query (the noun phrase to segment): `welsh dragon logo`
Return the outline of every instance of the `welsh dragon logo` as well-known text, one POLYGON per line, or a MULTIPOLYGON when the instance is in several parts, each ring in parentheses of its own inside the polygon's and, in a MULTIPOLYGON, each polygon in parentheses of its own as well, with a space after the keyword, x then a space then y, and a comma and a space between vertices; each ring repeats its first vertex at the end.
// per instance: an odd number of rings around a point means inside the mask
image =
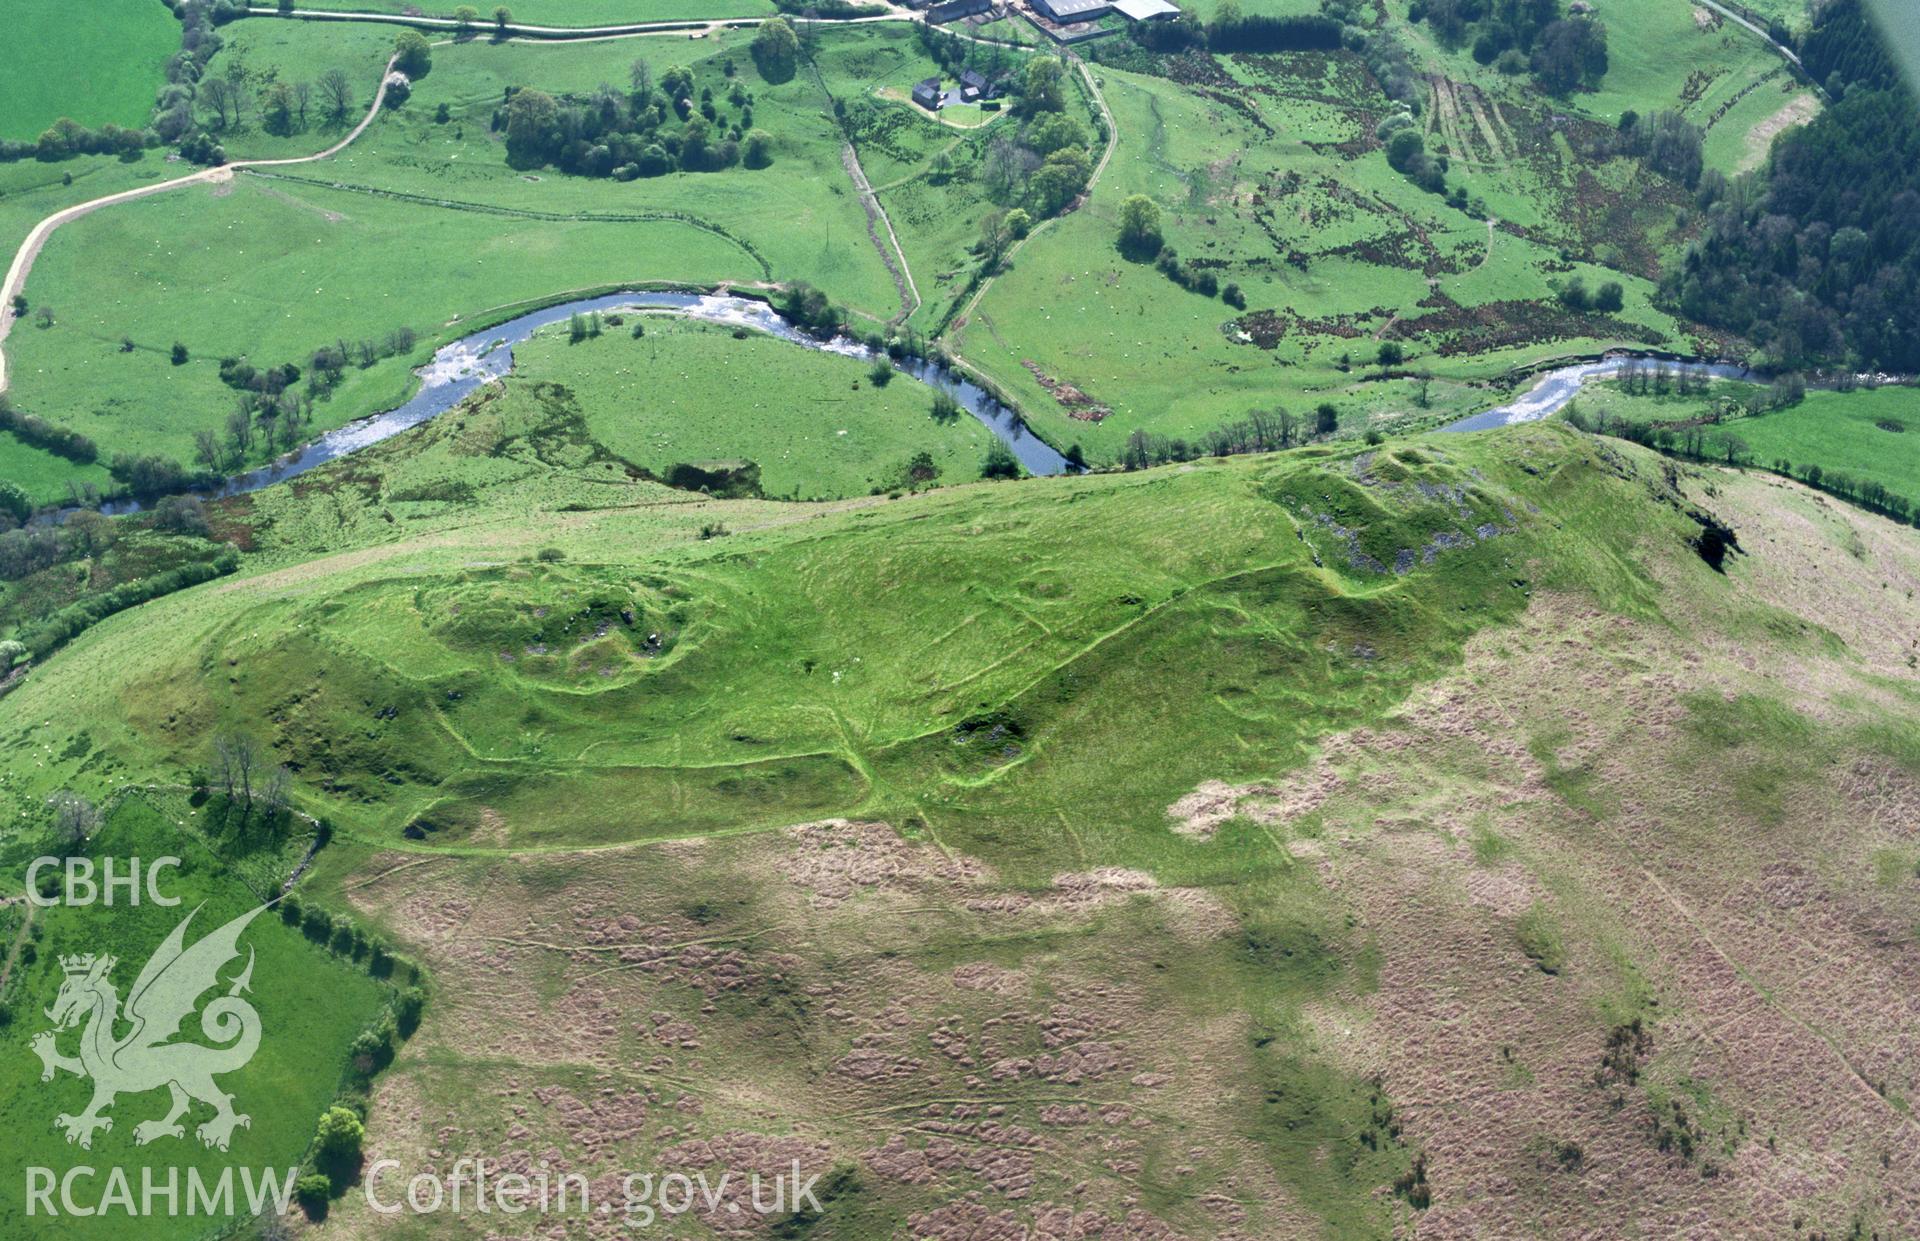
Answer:
POLYGON ((54 1123, 73 1142, 90 1149, 96 1132, 110 1130, 114 1121, 102 1113, 123 1093, 140 1094, 166 1087, 172 1099, 166 1117, 142 1122, 133 1130, 137 1145, 168 1137, 185 1137, 181 1119, 194 1100, 214 1108, 215 1115, 195 1130, 204 1145, 226 1151, 235 1127, 250 1127, 250 1116, 233 1112, 231 1095, 220 1089, 214 1078, 246 1066, 259 1047, 261 1023, 255 1007, 239 995, 248 990, 254 962, 250 948, 245 969, 200 1012, 200 1033, 214 1045, 174 1040, 204 993, 218 985, 219 970, 238 957, 238 938, 265 905, 240 916, 186 948, 185 935, 198 907, 179 923, 137 976, 123 1008, 110 978, 117 959, 89 954, 60 958, 66 977, 48 1016, 56 1029, 38 1034, 31 1045, 44 1064, 43 1081, 52 1080, 57 1068, 94 1081, 91 1103, 80 1115, 61 1114, 54 1123), (85 1021, 76 1058, 62 1055, 56 1046, 57 1034, 85 1021), (121 1025, 131 1027, 123 1037, 115 1034, 121 1025))

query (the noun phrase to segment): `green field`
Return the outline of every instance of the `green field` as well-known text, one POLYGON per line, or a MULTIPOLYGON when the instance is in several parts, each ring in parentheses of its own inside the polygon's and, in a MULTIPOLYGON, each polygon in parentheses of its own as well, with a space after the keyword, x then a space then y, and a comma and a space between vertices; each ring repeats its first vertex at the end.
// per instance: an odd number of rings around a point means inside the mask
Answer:
MULTIPOLYGON (((188 1217, 184 1210, 187 1168, 215 1177, 222 1168, 275 1169, 283 1185, 286 1171, 304 1162, 318 1116, 331 1101, 346 1071, 348 1044, 384 1009, 391 990, 359 967, 317 948, 271 910, 250 924, 240 944, 241 958, 221 968, 222 986, 252 960, 250 999, 259 1013, 260 1049, 245 1066, 217 1080, 251 1124, 235 1131, 228 1151, 207 1149, 190 1128, 212 1116, 211 1109, 197 1103, 185 1118, 186 1136, 136 1144, 137 1123, 160 1118, 168 1108, 164 1091, 120 1095, 106 1114, 116 1122, 86 1152, 68 1144, 51 1123, 55 1114, 83 1112, 92 1089, 85 1080, 63 1071, 45 1085, 28 1040, 49 1025, 41 1016, 64 982, 59 958, 75 953, 113 954, 119 961, 111 976, 124 998, 140 969, 185 914, 194 912, 188 944, 262 903, 240 874, 217 858, 198 835, 205 823, 182 829, 172 816, 186 807, 128 798, 89 844, 93 858, 180 857, 183 864, 160 878, 161 895, 182 900, 178 908, 116 906, 109 917, 95 908, 67 907, 39 911, 36 960, 22 967, 7 996, 16 1018, 0 1035, 0 1115, 12 1136, 8 1148, 18 1167, 47 1167, 59 1175, 81 1163, 101 1170, 78 1183, 97 1196, 105 1190, 107 1168, 125 1168, 137 1192, 141 1168, 180 1170, 181 1218, 157 1221, 110 1213, 86 1221, 26 1214, 23 1179, 15 1176, 0 1187, 0 1225, 11 1238, 197 1238, 225 1220, 188 1217)), ((191 1016, 181 1030, 182 1042, 207 1041, 191 1016)), ((59 1038, 63 1053, 72 1054, 80 1036, 70 1031, 59 1038)), ((20 859, 9 858, 8 875, 18 880, 20 859)), ((247 1219, 254 1212, 241 1206, 230 1218, 247 1219)))
POLYGON ((160 0, 92 0, 78 5, 49 0, 14 0, 7 7, 8 35, 0 44, 0 123, 0 138, 32 140, 55 121, 65 116, 92 128, 111 123, 130 128, 144 126, 163 80, 162 67, 179 46, 179 26, 160 0))
MULTIPOLYGON (((1746 455, 1757 464, 1771 468, 1785 460, 1797 475, 1816 464, 1827 474, 1875 482, 1915 503, 1920 503, 1920 451, 1906 437, 1920 430, 1920 394, 1909 388, 1891 387, 1850 392, 1816 391, 1791 408, 1726 420, 1705 428, 1709 445, 1732 435, 1747 445, 1746 455)), ((1584 412, 1643 423, 1682 424, 1706 414, 1709 403, 1698 397, 1639 395, 1622 392, 1616 382, 1588 388, 1578 400, 1584 412)), ((1717 391, 1728 391, 1732 385, 1714 385, 1717 391)))
POLYGON ((635 341, 623 327, 609 327, 601 338, 568 344, 564 328, 551 329, 516 350, 513 393, 541 384, 560 384, 579 404, 589 434, 612 453, 664 478, 675 464, 744 458, 758 464, 759 487, 768 495, 800 499, 825 499, 913 485, 908 462, 925 450, 941 483, 975 481, 991 434, 968 414, 943 426, 930 418, 931 389, 905 376, 876 389, 864 362, 808 350, 759 334, 738 338, 728 329, 658 316, 645 316, 645 337, 635 341))
POLYGON ((387 25, 243 20, 223 27, 221 49, 210 62, 206 73, 238 82, 248 105, 238 123, 221 129, 206 106, 199 108, 200 119, 218 138, 230 159, 285 158, 308 155, 331 146, 367 112, 393 44, 397 29, 387 25), (304 124, 297 119, 280 132, 272 132, 261 114, 260 96, 276 83, 314 87, 322 76, 333 69, 346 73, 355 90, 350 114, 336 121, 326 116, 317 91, 304 124))

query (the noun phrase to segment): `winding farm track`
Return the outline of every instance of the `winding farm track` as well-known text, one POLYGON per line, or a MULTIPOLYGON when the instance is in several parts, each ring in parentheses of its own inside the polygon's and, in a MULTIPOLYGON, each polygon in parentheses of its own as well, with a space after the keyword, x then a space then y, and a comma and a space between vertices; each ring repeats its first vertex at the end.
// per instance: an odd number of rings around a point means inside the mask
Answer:
MULTIPOLYGON (((1118 144, 1118 131, 1112 113, 1084 61, 1069 52, 1075 67, 1102 116, 1107 134, 1106 145, 1091 172, 1081 195, 1083 199, 1089 195, 1109 164, 1118 144)), ((983 280, 964 306, 953 318, 953 325, 962 331, 998 275, 997 271, 983 280)), ((1046 229, 1064 216, 1064 212, 1040 222, 1023 238, 1007 250, 1000 265, 1002 271, 1017 252, 1046 229)))
MULTIPOLYGON (((338 142, 317 154, 289 158, 239 161, 86 201, 56 212, 36 225, 18 249, 0 287, 0 346, 4 345, 16 318, 12 300, 21 292, 36 258, 53 232, 63 225, 105 207, 196 184, 215 184, 230 180, 237 171, 303 164, 331 158, 356 140, 378 116, 384 104, 387 80, 395 65, 391 58, 383 69, 372 105, 356 126, 338 142)), ((8 389, 9 381, 4 350, 0 348, 0 394, 8 389)))
POLYGON ((1759 37, 1796 68, 1804 68, 1798 55, 1789 48, 1775 41, 1769 32, 1742 15, 1726 7, 1717 0, 1694 0, 1699 4, 1736 23, 1759 37))
MULTIPOLYGON (((556 27, 507 22, 503 27, 491 22, 462 23, 455 19, 401 14, 356 12, 340 10, 300 9, 285 14, 276 8, 254 6, 247 9, 248 16, 289 18, 295 20, 365 22, 399 25, 418 29, 468 34, 477 40, 503 31, 517 37, 539 41, 587 41, 610 38, 756 27, 773 16, 785 16, 790 22, 807 20, 780 14, 758 17, 664 20, 591 27, 556 27)), ((912 20, 912 14, 889 5, 889 13, 856 18, 822 19, 821 24, 841 25, 912 20)))

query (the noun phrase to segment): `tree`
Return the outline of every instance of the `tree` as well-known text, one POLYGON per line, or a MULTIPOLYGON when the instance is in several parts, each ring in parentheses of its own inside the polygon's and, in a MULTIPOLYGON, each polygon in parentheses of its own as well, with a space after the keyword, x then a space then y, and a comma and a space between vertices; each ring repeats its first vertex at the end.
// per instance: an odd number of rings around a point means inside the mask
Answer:
POLYGON ((516 92, 507 109, 506 148, 510 165, 516 168, 540 167, 549 161, 560 141, 559 108, 553 97, 541 91, 528 88, 516 92))
POLYGON ((69 853, 77 849, 101 824, 101 814, 89 800, 69 790, 61 790, 48 799, 53 815, 53 825, 57 846, 69 853))
POLYGON ((1405 355, 1404 348, 1398 341, 1382 341, 1377 350, 1377 359, 1380 366, 1384 368, 1397 365, 1404 361, 1405 355))
POLYGON ((1161 230, 1162 220, 1160 208, 1146 195, 1134 194, 1122 202, 1119 244, 1123 253, 1141 260, 1151 259, 1158 254, 1164 244, 1161 230))
POLYGON ((367 1126, 353 1112, 353 1108, 331 1107, 326 1109, 313 1138, 322 1157, 349 1163, 359 1157, 362 1142, 367 1138, 367 1126))
POLYGON ((1089 141, 1084 127, 1073 118, 1062 113, 1049 113, 1036 120, 1028 128, 1025 141, 1028 146, 1043 158, 1059 150, 1071 147, 1085 147, 1089 141))
POLYGON ((943 425, 950 424, 958 420, 963 411, 957 400, 945 390, 936 389, 932 398, 931 415, 934 421, 943 425))
POLYGON ((303 130, 307 126, 313 91, 312 84, 302 79, 291 86, 294 110, 299 125, 303 130))
POLYGON ((1021 470, 1019 462, 1008 446, 996 437, 989 445, 980 471, 983 479, 1013 479, 1019 477, 1021 470))
POLYGON ((295 100, 291 85, 285 82, 274 82, 261 95, 261 113, 264 125, 270 133, 283 136, 292 132, 295 109, 295 100))
POLYGON ((980 225, 980 240, 977 248, 983 259, 983 269, 990 274, 998 270, 999 266, 1012 239, 1007 223, 1010 212, 996 209, 983 216, 980 225))
POLYGON ((115 537, 114 526, 110 519, 95 511, 84 509, 73 513, 65 521, 65 533, 74 546, 88 556, 95 555, 112 545, 115 537))
POLYGON ((709 165, 709 127, 702 118, 696 117, 688 121, 681 134, 679 163, 683 170, 692 172, 704 170, 709 165))
POLYGON ((799 39, 792 25, 783 17, 774 17, 762 23, 750 47, 750 52, 761 75, 767 82, 776 84, 786 82, 793 77, 798 63, 800 48, 799 39))
POLYGON ((982 166, 983 185, 990 200, 1004 204, 1018 197, 1024 190, 1027 179, 1038 163, 1038 158, 1029 150, 1015 143, 1003 135, 999 135, 989 142, 982 166))
POLYGON ((0 513, 11 519, 14 525, 24 524, 35 509, 25 490, 17 483, 8 479, 0 478, 0 513))
POLYGON ((649 63, 643 58, 636 58, 631 64, 629 73, 631 89, 637 107, 646 105, 653 95, 654 83, 653 74, 649 63))
POLYGON ((1065 70, 1060 60, 1050 56, 1037 56, 1028 62, 1023 83, 1023 105, 1030 114, 1062 111, 1065 106, 1065 70))
POLYGON ((460 5, 455 8, 452 15, 456 23, 457 33, 461 35, 470 35, 479 17, 478 9, 470 5, 460 5))
POLYGON ((395 1020, 397 1032, 404 1038, 410 1038, 418 1027, 426 1005, 426 994, 420 987, 410 986, 401 991, 395 1000, 395 1020))
POLYGON ((1390 166, 1403 173, 1408 172, 1424 154, 1424 142, 1420 131, 1412 128, 1402 128, 1393 133, 1386 143, 1386 154, 1390 166))
POLYGON ((221 460, 221 455, 218 436, 212 429, 202 428, 194 431, 195 461, 209 470, 217 469, 221 460))
POLYGON ((772 161, 772 137, 764 130, 753 128, 746 133, 742 146, 742 156, 745 166, 752 169, 761 169, 769 166, 772 161))
POLYGON ((1028 196, 1035 210, 1043 216, 1051 216, 1065 208, 1084 188, 1091 174, 1091 167, 1084 151, 1078 148, 1067 148, 1051 154, 1028 181, 1028 196))
POLYGON ((1692 189, 1700 185, 1704 167, 1704 130, 1676 111, 1667 110, 1656 113, 1626 129, 1626 140, 1630 149, 1638 152, 1650 168, 1692 189))
POLYGON ((294 1185, 294 1196, 309 1216, 316 1219, 325 1217, 332 1192, 332 1182, 329 1177, 318 1173, 299 1176, 294 1185))
POLYGON ((288 808, 291 783, 291 771, 286 765, 276 765, 266 773, 260 801, 268 815, 276 815, 288 808))
POLYGON ((345 119, 353 105, 353 92, 350 80, 344 71, 336 67, 328 70, 319 77, 318 85, 322 106, 328 119, 337 123, 345 119))
POLYGON ((1593 305, 1596 310, 1605 313, 1616 313, 1624 307, 1624 293, 1622 285, 1616 281, 1607 281, 1600 285, 1594 297, 1593 305))
POLYGON ((511 9, 504 5, 498 5, 491 11, 496 31, 496 37, 503 39, 507 36, 508 27, 512 24, 513 16, 511 9))
POLYGON ((211 111, 210 121, 211 127, 218 131, 224 131, 238 119, 239 95, 237 88, 225 77, 213 75, 202 81, 196 94, 196 99, 211 111))
POLYGON ((253 440, 253 423, 248 411, 243 408, 236 410, 228 416, 225 427, 236 456, 243 457, 250 448, 253 440))
POLYGON ((1531 68, 1549 93, 1565 95, 1580 87, 1595 88, 1608 70, 1608 59, 1605 27, 1598 22, 1586 17, 1574 17, 1553 22, 1542 29, 1533 45, 1531 68))
POLYGON ((1032 217, 1025 209, 1016 207, 1006 212, 1004 218, 1004 225, 1007 232, 1014 240, 1021 240, 1028 236, 1032 227, 1032 217))
POLYGON ((419 31, 408 29, 399 33, 394 42, 394 67, 412 80, 427 76, 431 68, 431 49, 427 40, 419 31))
POLYGON ((238 731, 224 733, 215 738, 213 777, 222 787, 228 800, 251 804, 253 800, 253 778, 260 759, 258 747, 249 735, 238 731))
POLYGON ((1338 410, 1332 403, 1321 403, 1315 409, 1315 435, 1326 436, 1335 433, 1338 428, 1338 410))
POLYGON ((887 355, 883 354, 875 359, 869 371, 869 379, 876 388, 884 388, 890 383, 895 373, 891 360, 887 355))
POLYGON ((154 508, 154 523, 156 528, 178 534, 206 536, 209 530, 204 503, 198 496, 175 495, 162 498, 154 508))

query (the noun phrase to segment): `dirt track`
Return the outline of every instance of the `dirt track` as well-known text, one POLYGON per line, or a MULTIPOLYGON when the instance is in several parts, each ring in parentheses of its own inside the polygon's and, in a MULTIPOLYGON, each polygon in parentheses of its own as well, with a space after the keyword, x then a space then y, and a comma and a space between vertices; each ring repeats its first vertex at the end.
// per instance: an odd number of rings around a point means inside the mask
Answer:
MULTIPOLYGON (((35 226, 17 251, 0 288, 0 346, 4 345, 14 323, 13 298, 20 293, 37 257, 52 233, 63 225, 102 208, 194 184, 216 184, 229 181, 237 170, 304 164, 330 158, 355 141, 377 117, 384 104, 387 79, 394 67, 391 58, 383 70, 371 108, 355 127, 337 143, 314 155, 280 159, 239 161, 91 200, 58 211, 35 226)), ((0 348, 0 394, 8 389, 8 379, 4 350, 0 348)))

